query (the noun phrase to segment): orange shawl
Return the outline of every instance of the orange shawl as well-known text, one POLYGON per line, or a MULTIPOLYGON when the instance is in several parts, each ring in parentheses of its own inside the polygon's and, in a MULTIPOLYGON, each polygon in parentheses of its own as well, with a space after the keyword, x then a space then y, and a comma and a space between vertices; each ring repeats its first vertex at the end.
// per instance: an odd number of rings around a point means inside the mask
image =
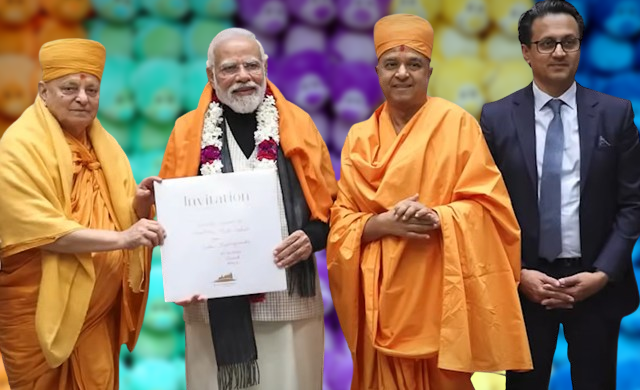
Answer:
MULTIPOLYGON (((328 222, 330 208, 336 196, 337 188, 328 150, 320 134, 317 130, 310 116, 292 103, 286 100, 279 90, 270 82, 267 82, 275 98, 279 119, 280 144, 286 157, 290 160, 295 170, 311 213, 311 218, 328 222)), ((205 113, 211 100, 213 89, 208 82, 201 96, 197 109, 186 114, 177 120, 168 142, 159 176, 164 179, 197 176, 200 163, 201 139, 205 113)))
POLYGON ((437 356, 439 369, 466 372, 530 369, 532 365, 525 328, 517 292, 520 268, 520 231, 502 178, 492 159, 478 125, 470 114, 442 99, 431 97, 397 136, 384 103, 367 121, 355 125, 349 133, 343 150, 339 194, 331 213, 331 229, 327 250, 330 285, 335 306, 350 349, 357 360, 359 340, 373 340, 373 347, 380 353, 393 357, 427 359, 437 356), (426 242, 389 237, 361 246, 361 238, 365 224, 372 215, 391 209, 398 202, 418 193, 420 202, 434 209, 441 218, 441 229, 426 242), (363 329, 368 335, 359 334, 363 329))

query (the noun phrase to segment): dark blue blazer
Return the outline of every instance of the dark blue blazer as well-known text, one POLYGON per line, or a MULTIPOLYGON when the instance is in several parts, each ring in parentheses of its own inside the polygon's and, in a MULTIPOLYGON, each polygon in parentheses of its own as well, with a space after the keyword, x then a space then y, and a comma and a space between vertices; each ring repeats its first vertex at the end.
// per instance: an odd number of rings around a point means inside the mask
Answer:
MULTIPOLYGON (((592 270, 599 269, 610 275, 611 283, 593 298, 606 306, 606 311, 616 316, 629 314, 639 306, 638 288, 632 268, 631 253, 640 233, 640 143, 638 131, 634 123, 633 109, 630 102, 577 85, 576 97, 580 142, 580 233, 583 264, 592 270)), ((538 262, 539 226, 538 197, 538 179, 536 163, 536 143, 533 87, 530 85, 498 101, 483 106, 480 123, 489 148, 496 163, 503 175, 522 233, 522 267, 535 269, 538 262)))

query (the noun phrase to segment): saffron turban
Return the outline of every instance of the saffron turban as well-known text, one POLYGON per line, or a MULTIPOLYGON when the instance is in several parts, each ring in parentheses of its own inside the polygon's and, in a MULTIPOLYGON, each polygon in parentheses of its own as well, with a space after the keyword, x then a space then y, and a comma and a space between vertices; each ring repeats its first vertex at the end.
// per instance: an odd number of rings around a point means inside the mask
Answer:
POLYGON ((433 47, 434 33, 432 26, 428 21, 418 16, 409 14, 393 14, 382 18, 374 25, 374 42, 378 59, 387 51, 397 46, 404 45, 413 49, 430 59, 433 47))
POLYGON ((102 44, 91 40, 81 39, 62 39, 45 43, 40 50, 39 57, 42 70, 42 81, 48 81, 72 74, 83 73, 87 73, 95 76, 101 80, 106 58, 106 50, 102 44))

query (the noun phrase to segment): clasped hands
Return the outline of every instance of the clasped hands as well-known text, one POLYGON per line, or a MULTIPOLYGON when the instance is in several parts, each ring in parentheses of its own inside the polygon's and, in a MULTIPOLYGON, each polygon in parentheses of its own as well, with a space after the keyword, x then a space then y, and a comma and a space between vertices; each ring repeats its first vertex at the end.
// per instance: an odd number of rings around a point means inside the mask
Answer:
POLYGON ((404 238, 419 239, 430 239, 429 232, 440 228, 440 220, 438 214, 432 209, 418 202, 418 196, 417 194, 399 202, 391 209, 383 213, 376 216, 378 219, 384 233, 383 235, 390 235, 404 238))
POLYGON ((520 290, 530 301, 543 305, 547 310, 556 309, 572 309, 575 303, 582 301, 595 294, 605 287, 608 282, 608 276, 604 273, 600 271, 592 272, 583 272, 564 278, 556 279, 536 270, 524 269, 521 272, 520 290))

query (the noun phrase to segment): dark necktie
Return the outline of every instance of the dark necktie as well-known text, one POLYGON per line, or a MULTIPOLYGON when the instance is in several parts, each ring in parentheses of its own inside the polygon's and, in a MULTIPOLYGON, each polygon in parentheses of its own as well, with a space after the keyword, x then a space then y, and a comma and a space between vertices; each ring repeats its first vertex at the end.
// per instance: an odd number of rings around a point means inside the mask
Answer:
POLYGON ((554 99, 546 103, 553 110, 554 116, 547 129, 540 187, 539 209, 540 221, 539 256, 552 262, 562 252, 561 222, 561 178, 564 143, 564 136, 561 112, 562 100, 554 99))

